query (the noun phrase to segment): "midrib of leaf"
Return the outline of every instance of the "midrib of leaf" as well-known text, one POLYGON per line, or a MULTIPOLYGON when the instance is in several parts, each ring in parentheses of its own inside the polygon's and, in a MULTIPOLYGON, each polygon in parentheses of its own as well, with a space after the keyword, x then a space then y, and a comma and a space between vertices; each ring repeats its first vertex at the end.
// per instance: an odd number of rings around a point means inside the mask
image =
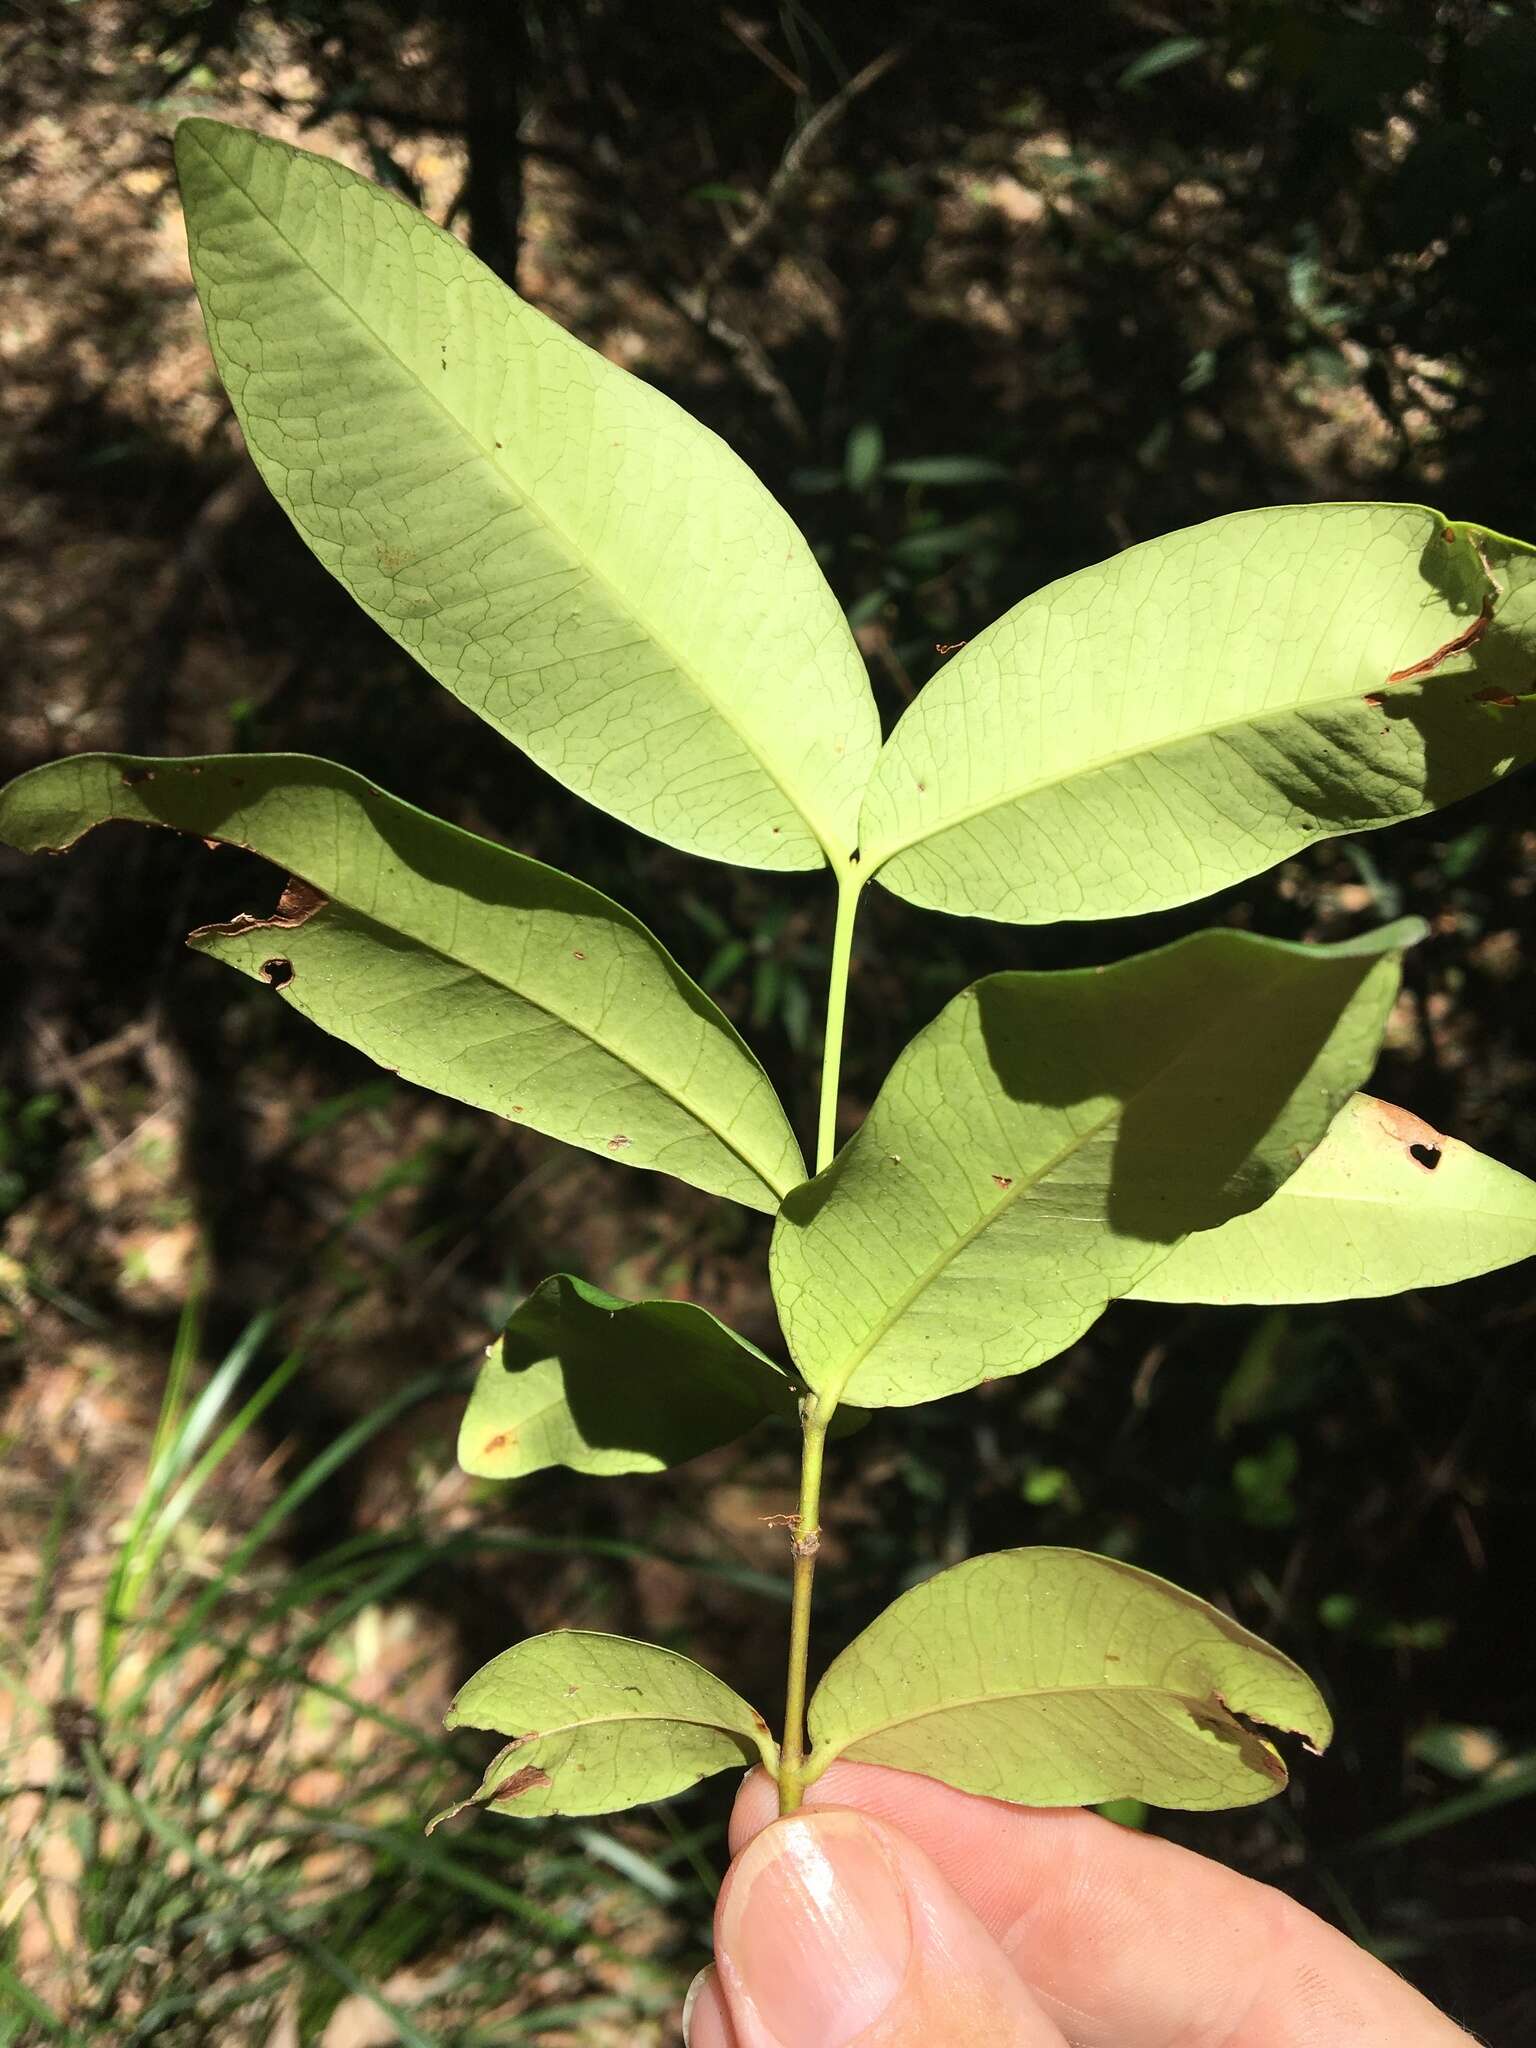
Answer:
MULTIPOLYGON (((755 1163, 714 1119, 676 1093, 671 1085, 660 1080, 635 1058, 617 1048, 595 1030, 576 1024, 550 1003, 514 988, 496 973, 467 960, 437 942, 423 938, 401 925, 399 929, 417 946, 468 975, 485 980, 503 989, 513 1000, 526 1003, 576 1035, 589 1041, 677 1106, 685 1110, 716 1137, 745 1168, 781 1199, 796 1184, 793 1180, 783 1187, 765 1169, 755 1163)), ((381 925, 383 921, 347 901, 344 896, 328 898, 350 913, 381 925)), ((313 889, 319 886, 300 876, 313 889)))
POLYGON ((948 1700, 896 1716, 825 1747, 836 1755, 892 1730, 907 1728, 928 1720, 972 1708, 1049 1699, 1077 1697, 1139 1698, 1145 1696, 1192 1709, 1221 1710, 1235 1720, 1225 1702, 1214 1696, 1193 1695, 1167 1685, 1148 1682, 1118 1684, 1107 1680, 1069 1685, 1002 1686, 993 1691, 948 1700))
POLYGON ((692 665, 619 592, 580 546, 521 483, 494 449, 488 448, 437 392, 427 385, 330 279, 320 272, 246 187, 193 134, 193 139, 220 176, 242 194, 254 213, 263 219, 308 273, 316 279, 354 321, 401 370, 407 381, 426 395, 450 425, 508 485, 521 504, 534 507, 538 516, 592 580, 605 592, 620 616, 635 618, 677 671, 736 735, 789 805, 807 824, 831 866, 838 867, 842 851, 837 835, 823 831, 807 804, 794 794, 745 730, 731 716, 692 665))
POLYGON ((1102 1119, 1063 1146, 1032 1175, 1018 1175, 1015 1189, 1010 1189, 968 1229, 932 1259, 877 1322, 842 1373, 825 1391, 823 1398, 838 1400, 851 1377, 926 1289, 962 1253, 1018 1201, 1034 1191, 1083 1144, 1096 1137, 1124 1111, 1125 1103, 1116 1103, 1102 1119))
MULTIPOLYGON (((1150 755, 1159 755, 1198 740, 1285 719, 1299 719, 1362 699, 1359 691, 1349 690, 1253 714, 1226 717, 1090 758, 1067 769, 993 795, 883 849, 863 849, 871 877, 895 857, 989 813, 1150 755)), ((1439 680, 1440 671, 1435 676, 1416 680, 1439 680)))
MULTIPOLYGON (((709 1375, 706 1384, 710 1393, 758 1419, 768 1410, 759 1412, 756 1404, 736 1390, 736 1386, 719 1373, 709 1375)), ((531 1426, 540 1423, 554 1411, 569 1410, 569 1398, 562 1392, 553 1396, 540 1407, 530 1412, 516 1425, 519 1435, 531 1426)), ((764 1354, 751 1347, 752 1354, 788 1389, 794 1390, 794 1379, 764 1354)), ((538 1365, 555 1358, 563 1367, 564 1359, 556 1352, 552 1351, 544 1358, 522 1367, 508 1366, 500 1361, 500 1369, 511 1378, 536 1369, 538 1365)), ((604 1446, 592 1445, 593 1450, 602 1450, 604 1446)), ((637 1302, 626 1306, 642 1306, 637 1302)), ((745 1346, 748 1340, 738 1339, 745 1346)))
POLYGON ((1175 1057, 1156 1069, 1139 1088, 1114 1103, 1104 1117, 1074 1136, 1032 1174, 1023 1174, 981 1218, 948 1247, 939 1253, 879 1320, 840 1375, 823 1392, 823 1399, 838 1400, 855 1372, 937 1276, 1018 1201, 1030 1195, 1084 1145, 1094 1140, 1171 1069, 1184 1062, 1206 1040, 1231 1026, 1226 1018, 1204 1028, 1183 1043, 1175 1057))
POLYGON ((758 1742, 755 1735, 710 1717, 677 1712, 640 1712, 631 1713, 605 1713, 594 1714, 511 1738, 505 1748, 510 1751, 597 1726, 621 1724, 687 1725, 710 1729, 724 1734, 737 1741, 758 1742))
MULTIPOLYGON (((562 1390, 554 1395, 542 1405, 521 1418, 515 1427, 517 1435, 520 1439, 530 1428, 541 1423, 554 1412, 564 1409, 569 1412, 569 1402, 562 1390)), ((539 1360, 532 1366, 524 1368, 509 1368, 499 1361, 500 1369, 507 1373, 509 1378, 522 1371, 537 1370, 537 1365, 547 1361, 539 1360)))

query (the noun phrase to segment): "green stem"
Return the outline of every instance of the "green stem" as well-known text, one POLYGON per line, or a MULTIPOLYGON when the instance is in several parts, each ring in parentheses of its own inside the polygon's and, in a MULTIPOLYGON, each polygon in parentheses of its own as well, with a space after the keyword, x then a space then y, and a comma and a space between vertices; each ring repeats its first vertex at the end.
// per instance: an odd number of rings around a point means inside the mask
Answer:
POLYGON ((809 1396, 804 1407, 801 1488, 792 1541, 793 1565, 792 1600, 784 1733, 779 1770, 779 1814, 793 1813, 800 1804, 806 1759, 805 1724, 809 1638, 813 1582, 820 1543, 819 1504, 825 1439, 830 1413, 823 1414, 818 1397, 809 1396))
MULTIPOLYGON (((808 1395, 803 1405, 803 1446, 799 1503, 792 1534, 793 1576, 784 1733, 778 1774, 780 1815, 796 1812, 803 1793, 807 1763, 805 1728, 809 1642, 813 1586, 820 1536, 820 1500, 826 1432, 836 1406, 836 1396, 808 1395)), ((839 871, 837 911, 829 973, 815 1169, 819 1174, 830 1164, 836 1149, 838 1094, 853 934, 864 879, 854 865, 839 871)))
POLYGON ((835 1152, 839 1086, 852 941, 863 878, 855 867, 839 871, 837 912, 829 974, 815 1168, 818 1174, 830 1164, 835 1152))

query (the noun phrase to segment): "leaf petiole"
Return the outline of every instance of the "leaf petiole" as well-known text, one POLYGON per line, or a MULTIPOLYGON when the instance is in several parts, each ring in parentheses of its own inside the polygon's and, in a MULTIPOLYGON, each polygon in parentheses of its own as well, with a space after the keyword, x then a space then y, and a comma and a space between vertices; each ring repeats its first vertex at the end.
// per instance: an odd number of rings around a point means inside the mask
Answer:
POLYGON ((838 900, 829 973, 815 1164, 818 1175, 830 1164, 836 1150, 837 1112, 852 941, 860 897, 867 877, 852 864, 838 871, 838 900))
MULTIPOLYGON (((815 1567, 820 1545, 820 1495, 826 1434, 836 1407, 836 1395, 809 1394, 802 1408, 803 1439, 800 1496, 792 1536, 793 1580, 784 1731, 778 1777, 781 1816, 798 1809, 806 1780, 805 1719, 810 1621, 815 1567)), ((865 875, 852 865, 839 870, 837 911, 830 962, 815 1167, 818 1174, 830 1164, 836 1149, 838 1093, 854 926, 865 875)))

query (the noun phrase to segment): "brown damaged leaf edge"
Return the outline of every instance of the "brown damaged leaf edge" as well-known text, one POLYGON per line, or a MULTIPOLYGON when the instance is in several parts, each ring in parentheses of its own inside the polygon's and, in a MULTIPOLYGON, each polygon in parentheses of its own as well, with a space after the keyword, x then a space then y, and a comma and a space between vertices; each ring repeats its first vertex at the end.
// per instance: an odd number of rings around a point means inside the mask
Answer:
MULTIPOLYGON (((1186 1700, 1185 1707, 1196 1727, 1237 1748, 1247 1764, 1256 1768, 1273 1780, 1277 1787, 1282 1787, 1289 1781, 1285 1765, 1268 1741, 1254 1728, 1230 1710, 1217 1693, 1204 1700, 1186 1700)), ((1314 1755, 1319 1753, 1306 1743, 1314 1755)))
POLYGON ((550 1774, 534 1764, 524 1766, 496 1786, 487 1796, 488 1801, 492 1802, 519 1797, 532 1790, 548 1786, 553 1782, 550 1774))
POLYGON ((231 920, 198 927, 188 934, 188 942, 207 937, 237 936, 261 929, 297 929, 328 906, 329 898, 300 877, 290 876, 273 913, 264 917, 242 912, 231 920))
MULTIPOLYGON (((230 921, 200 926, 188 934, 188 944, 212 937, 238 936, 261 930, 293 930, 305 924, 328 906, 329 898, 302 878, 290 876, 273 913, 265 917, 243 912, 230 921)), ((260 975, 271 987, 282 990, 296 979, 292 961, 285 956, 275 955, 261 964, 260 975)))
MULTIPOLYGON (((517 1769, 491 1789, 478 1792, 465 1800, 459 1801, 433 1816, 426 1824, 424 1832, 430 1836, 438 1826, 466 1812, 488 1806, 496 1802, 515 1799, 553 1784, 552 1776, 537 1765, 527 1764, 517 1769)), ((539 1731, 530 1731, 507 1744, 503 1754, 509 1754, 539 1738, 539 1731)))
POLYGON ((1219 1689, 1214 1689, 1209 1696, 1209 1703, 1263 1747, 1273 1758, 1278 1767, 1281 1781, 1286 1781, 1284 1767, 1264 1731, 1269 1729, 1297 1737, 1310 1755, 1322 1756, 1331 1744, 1333 1733, 1331 1719, 1315 1742, 1309 1731, 1291 1721, 1282 1721, 1266 1715, 1256 1715, 1233 1705, 1219 1689))
MULTIPOLYGON (((297 929, 329 906, 329 898, 301 877, 289 876, 274 912, 265 917, 243 912, 231 920, 196 927, 186 936, 189 944, 203 938, 235 936, 261 929, 297 929)), ((261 973, 271 986, 286 987, 294 978, 292 963, 280 955, 262 964, 261 973)), ((104 818, 87 825, 71 839, 35 849, 41 852, 60 855, 71 850, 100 825, 117 821, 104 818)), ((124 769, 120 780, 129 788, 155 779, 156 770, 151 768, 124 769)), ((246 842, 231 838, 203 839, 203 844, 213 851, 228 846, 251 852, 246 842)), ((161 821, 149 819, 141 822, 180 833, 185 828, 161 825, 161 821)), ((194 776, 202 773, 201 766, 193 764, 186 771, 194 776)), ((238 786, 242 778, 232 778, 238 786)))
POLYGON ((1495 594, 1491 591, 1484 594, 1478 615, 1465 630, 1419 661, 1389 674, 1386 680, 1390 683, 1402 682, 1432 673, 1445 661, 1476 646, 1483 637, 1494 616, 1495 594))
POLYGON ((1390 1142, 1401 1145, 1416 1164, 1424 1171, 1434 1171, 1440 1162, 1446 1142, 1442 1133, 1411 1112, 1384 1101, 1375 1103, 1380 1128, 1390 1142))
POLYGON ((1326 1727, 1315 1741, 1309 1730, 1267 1716, 1254 1716, 1232 1705, 1219 1689, 1213 1689, 1202 1701, 1188 1700, 1184 1703, 1197 1725, 1225 1740, 1236 1740, 1246 1758, 1274 1778, 1279 1787, 1289 1782, 1286 1766, 1264 1730, 1271 1729, 1296 1736, 1309 1755, 1323 1756, 1332 1739, 1332 1726, 1326 1727))
MULTIPOLYGON (((1474 539, 1472 543, 1488 583, 1482 595, 1478 614, 1466 628, 1424 658, 1388 675, 1387 683, 1398 683, 1430 674, 1444 662, 1456 655, 1469 651, 1481 641, 1493 619, 1497 603, 1505 590, 1494 573, 1482 548, 1474 539)), ((1441 536, 1447 545, 1454 545, 1457 535, 1454 527, 1448 525, 1441 536)))

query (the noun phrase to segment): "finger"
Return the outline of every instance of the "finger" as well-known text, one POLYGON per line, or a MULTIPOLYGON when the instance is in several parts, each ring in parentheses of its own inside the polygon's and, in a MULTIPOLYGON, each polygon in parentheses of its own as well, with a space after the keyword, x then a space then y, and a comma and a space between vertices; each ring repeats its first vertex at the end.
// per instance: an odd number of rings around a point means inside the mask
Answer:
POLYGON ((711 1965, 700 1971, 689 1988, 682 2012, 683 2048, 737 2048, 736 2039, 719 1985, 716 1969, 711 1965))
MULTIPOLYGON (((849 1811, 827 1809, 782 1820, 759 1833, 728 1872, 716 1913, 717 1986, 733 2033, 716 2038, 737 2048, 994 2048, 1064 2048, 1062 2035, 1040 2010, 1000 1947, 921 1850, 894 1828, 849 1811)), ((694 2040, 705 2023, 696 2004, 694 2040)))
MULTIPOLYGON (((1467 2037, 1391 1971, 1283 1894, 1180 1847, 1078 1810, 1025 1809, 961 1793, 928 1778, 871 1766, 837 1763, 806 1793, 806 1809, 853 1808, 895 1826, 922 1850, 1010 1958, 1042 2007, 1079 2048, 1167 2048, 1168 2042, 1196 2039, 1215 2048, 1320 2048, 1390 2039, 1396 2048, 1464 2048, 1467 2037)), ((732 1820, 731 1847, 737 1853, 770 1823, 776 1809, 775 1786, 758 1770, 743 1785, 732 1820)))

